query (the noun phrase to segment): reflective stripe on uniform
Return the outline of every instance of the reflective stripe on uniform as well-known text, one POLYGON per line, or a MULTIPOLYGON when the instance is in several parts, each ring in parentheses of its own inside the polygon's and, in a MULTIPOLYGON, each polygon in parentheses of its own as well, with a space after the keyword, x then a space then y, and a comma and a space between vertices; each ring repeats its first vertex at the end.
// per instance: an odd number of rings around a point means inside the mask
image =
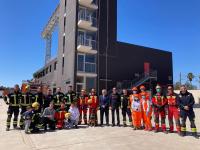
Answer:
POLYGON ((191 128, 191 132, 197 132, 197 128, 191 128))
POLYGON ((186 131, 186 127, 181 127, 181 131, 186 131))

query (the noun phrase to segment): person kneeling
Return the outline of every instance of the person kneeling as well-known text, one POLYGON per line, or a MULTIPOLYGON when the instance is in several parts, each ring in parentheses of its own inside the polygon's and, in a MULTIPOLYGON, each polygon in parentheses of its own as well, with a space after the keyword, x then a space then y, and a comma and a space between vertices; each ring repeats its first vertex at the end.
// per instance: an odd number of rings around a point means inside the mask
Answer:
POLYGON ((75 128, 78 128, 78 125, 77 127, 79 120, 79 118, 80 114, 75 102, 74 101, 71 105, 69 110, 67 114, 66 113, 66 117, 68 120, 66 127, 69 128, 73 128, 75 125, 75 128))
POLYGON ((50 130, 55 130, 55 117, 54 119, 55 114, 54 105, 52 101, 49 105, 49 107, 45 108, 43 113, 42 116, 42 120, 44 127, 45 132, 47 129, 47 125, 49 125, 50 130))

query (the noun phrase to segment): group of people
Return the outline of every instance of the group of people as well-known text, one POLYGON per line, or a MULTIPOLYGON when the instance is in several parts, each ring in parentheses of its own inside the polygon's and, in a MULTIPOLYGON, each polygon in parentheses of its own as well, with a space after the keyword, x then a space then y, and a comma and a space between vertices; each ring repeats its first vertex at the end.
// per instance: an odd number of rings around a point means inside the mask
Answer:
POLYGON ((123 126, 127 127, 127 115, 128 117, 130 126, 135 130, 141 130, 159 132, 161 127, 161 131, 165 133, 174 132, 174 127, 173 118, 175 121, 177 133, 181 136, 186 136, 186 119, 189 118, 191 125, 191 130, 194 137, 198 138, 195 122, 195 114, 193 110, 193 106, 195 102, 192 94, 188 92, 186 86, 182 85, 179 94, 175 93, 172 86, 168 86, 166 95, 163 92, 163 88, 159 85, 156 86, 156 94, 152 96, 143 85, 138 88, 134 86, 131 90, 131 93, 125 88, 120 95, 115 87, 114 87, 111 94, 108 94, 106 89, 102 89, 102 93, 99 97, 94 89, 91 89, 91 92, 87 95, 86 90, 82 89, 79 95, 74 92, 72 86, 68 86, 68 92, 65 94, 61 92, 61 88, 57 88, 56 92, 53 96, 50 88, 44 96, 41 87, 38 87, 36 95, 31 93, 28 85, 26 88, 26 92, 21 93, 18 85, 15 85, 14 92, 4 96, 4 101, 9 105, 8 110, 7 126, 6 130, 9 131, 12 114, 14 114, 13 127, 17 129, 19 111, 21 108, 20 128, 25 130, 26 133, 30 133, 39 132, 42 127, 45 131, 49 129, 53 130, 67 128, 77 128, 83 121, 85 125, 94 126, 103 126, 104 116, 105 116, 106 125, 109 126, 109 110, 111 110, 112 118, 112 126, 120 126, 120 109, 122 110, 123 126), (168 114, 169 128, 168 132, 166 128, 166 117, 168 114), (100 110, 100 123, 98 123, 97 111, 100 110), (154 117, 154 129, 152 126, 152 117, 154 117), (117 119, 117 124, 115 124, 115 116, 117 119))

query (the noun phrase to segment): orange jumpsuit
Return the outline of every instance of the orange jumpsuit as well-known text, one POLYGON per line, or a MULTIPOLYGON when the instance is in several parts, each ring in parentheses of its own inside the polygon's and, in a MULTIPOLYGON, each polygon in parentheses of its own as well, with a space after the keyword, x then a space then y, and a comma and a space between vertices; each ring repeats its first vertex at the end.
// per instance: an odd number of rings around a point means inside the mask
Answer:
POLYGON ((145 97, 146 98, 142 98, 141 100, 142 106, 143 117, 142 115, 145 125, 145 130, 151 131, 152 129, 152 125, 151 121, 152 115, 152 108, 150 100, 145 97))
POLYGON ((131 103, 132 116, 133 120, 133 126, 136 128, 141 128, 141 116, 142 118, 141 113, 141 103, 138 97, 138 100, 133 99, 133 97, 134 97, 136 96, 132 96, 131 103))
MULTIPOLYGON (((145 95, 146 99, 149 99, 150 97, 150 96, 149 92, 143 92, 139 93, 139 99, 141 100, 142 99, 142 95, 145 95)), ((142 110, 141 114, 142 116, 142 123, 144 124, 142 124, 145 128, 145 114, 143 113, 145 113, 143 109, 142 110)), ((142 104, 142 101, 141 102, 142 104)))

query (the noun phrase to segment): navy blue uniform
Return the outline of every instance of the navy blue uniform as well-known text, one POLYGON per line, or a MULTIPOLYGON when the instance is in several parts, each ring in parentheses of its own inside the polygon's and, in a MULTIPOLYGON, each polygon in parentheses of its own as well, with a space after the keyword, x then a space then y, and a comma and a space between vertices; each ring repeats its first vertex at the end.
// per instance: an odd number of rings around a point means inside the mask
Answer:
POLYGON ((193 135, 196 135, 197 133, 197 131, 194 119, 195 119, 195 114, 193 110, 193 106, 195 102, 194 99, 193 95, 187 91, 185 94, 181 93, 180 92, 179 97, 178 104, 180 109, 181 125, 181 131, 182 135, 185 135, 186 133, 186 120, 188 116, 189 119, 191 124, 191 128, 193 135), (189 107, 189 110, 185 110, 184 107, 187 106, 189 107))
POLYGON ((17 127, 18 119, 19 112, 19 108, 21 97, 21 95, 22 97, 21 92, 13 92, 15 93, 11 93, 4 97, 4 100, 7 105, 9 105, 7 113, 8 117, 7 118, 7 126, 8 130, 10 128, 10 124, 12 116, 12 114, 14 114, 13 125, 14 129, 15 128, 17 127), (9 98, 9 102, 8 100, 9 98))
POLYGON ((112 124, 114 127, 115 123, 115 113, 116 111, 117 119, 117 123, 118 127, 120 124, 119 109, 121 105, 121 99, 120 95, 116 93, 117 94, 113 94, 113 92, 110 96, 110 105, 112 109, 111 112, 112 110, 112 124))
POLYGON ((99 102, 100 112, 100 124, 103 125, 103 121, 104 115, 105 113, 106 123, 108 126, 109 124, 109 96, 106 95, 106 96, 101 95, 99 98, 99 102))

